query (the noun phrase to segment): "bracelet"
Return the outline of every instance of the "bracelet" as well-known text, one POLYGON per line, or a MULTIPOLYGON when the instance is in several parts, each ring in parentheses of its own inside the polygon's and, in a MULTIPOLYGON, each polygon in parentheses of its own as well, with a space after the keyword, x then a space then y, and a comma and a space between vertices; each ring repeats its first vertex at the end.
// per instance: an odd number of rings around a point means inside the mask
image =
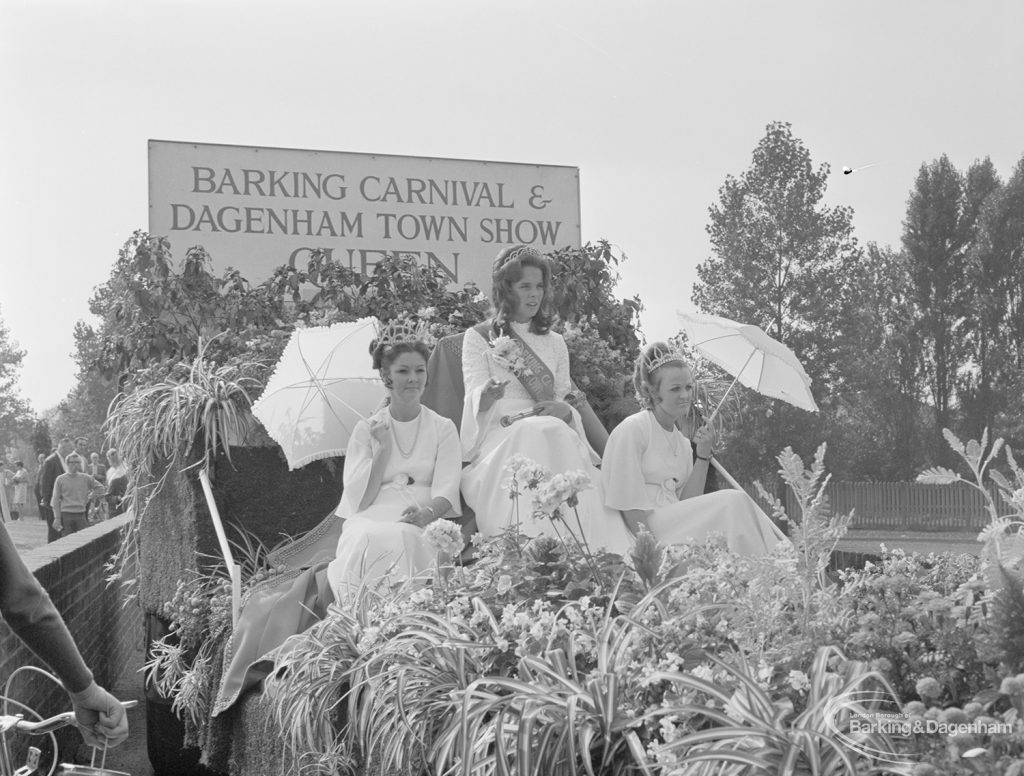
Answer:
POLYGON ((698 461, 699 460, 707 462, 710 462, 713 456, 713 452, 707 457, 703 457, 698 454, 695 451, 695 457, 698 461))

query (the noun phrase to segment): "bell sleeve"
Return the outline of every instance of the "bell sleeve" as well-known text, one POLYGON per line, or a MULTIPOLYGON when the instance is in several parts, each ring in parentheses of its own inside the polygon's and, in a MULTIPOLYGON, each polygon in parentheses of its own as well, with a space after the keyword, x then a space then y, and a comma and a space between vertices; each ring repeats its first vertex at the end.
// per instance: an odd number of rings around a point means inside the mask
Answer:
POLYGON ((461 515, 460 489, 462 468, 462 451, 458 433, 453 422, 449 419, 434 415, 434 420, 438 440, 436 458, 431 486, 431 498, 444 497, 452 507, 443 517, 456 517, 461 515))
POLYGON ((343 493, 338 507, 335 512, 340 517, 347 518, 356 514, 366 492, 373 461, 373 456, 377 443, 370 437, 368 420, 360 420, 354 427, 346 451, 343 474, 343 493))
POLYGON ((463 460, 471 460, 481 441, 497 403, 481 417, 479 408, 483 391, 491 377, 490 365, 486 355, 488 344, 478 332, 471 328, 465 332, 462 357, 462 364, 465 393, 462 420, 460 429, 463 460))
POLYGON ((602 464, 602 479, 604 487, 606 507, 618 510, 630 510, 634 509, 649 510, 655 507, 647 493, 642 465, 643 455, 650 441, 649 429, 641 412, 624 420, 610 433, 602 464))

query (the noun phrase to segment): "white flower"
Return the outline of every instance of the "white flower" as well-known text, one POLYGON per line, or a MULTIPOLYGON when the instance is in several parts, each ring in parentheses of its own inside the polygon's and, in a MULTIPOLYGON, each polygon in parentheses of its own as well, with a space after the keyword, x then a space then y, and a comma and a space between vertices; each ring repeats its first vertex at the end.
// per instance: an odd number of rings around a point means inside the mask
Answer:
POLYGON ((795 690, 799 692, 805 691, 810 685, 809 677, 803 672, 798 670, 792 670, 789 672, 788 679, 789 685, 795 690))
POLYGON ((581 470, 574 470, 568 472, 554 475, 547 481, 540 484, 536 489, 534 497, 534 505, 537 510, 547 515, 553 515, 563 503, 567 503, 570 507, 575 507, 578 502, 578 495, 580 491, 590 487, 591 483, 589 476, 581 470))
POLYGON ((412 476, 404 472, 396 472, 394 476, 391 479, 391 483, 400 486, 408 486, 414 483, 412 476))
POLYGON ((712 668, 706 664, 702 664, 693 668, 691 672, 694 676, 705 681, 710 682, 714 681, 714 676, 712 668))
POLYGON ((512 589, 513 581, 511 575, 504 574, 498 577, 496 585, 496 590, 499 595, 503 595, 507 593, 512 589))
POLYGON ((464 540, 460 527, 451 521, 440 519, 429 524, 424 530, 424 539, 438 551, 454 556, 461 552, 464 544, 464 540))

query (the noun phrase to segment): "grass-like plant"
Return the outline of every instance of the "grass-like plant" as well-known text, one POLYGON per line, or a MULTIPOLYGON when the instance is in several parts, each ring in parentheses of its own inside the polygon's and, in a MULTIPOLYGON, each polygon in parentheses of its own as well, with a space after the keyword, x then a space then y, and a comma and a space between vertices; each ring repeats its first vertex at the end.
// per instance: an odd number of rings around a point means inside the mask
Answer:
POLYGON ((872 715, 892 708, 897 699, 886 679, 860 662, 846 661, 835 647, 821 647, 816 654, 810 671, 807 703, 804 710, 794 716, 792 708, 776 701, 760 684, 747 662, 742 659, 727 661, 717 656, 708 656, 720 676, 714 683, 689 672, 664 672, 655 677, 674 686, 679 701, 669 701, 647 716, 666 718, 686 718, 699 727, 659 746, 660 752, 676 755, 674 763, 662 772, 667 776, 758 776, 762 774, 799 774, 809 776, 844 776, 848 774, 876 774, 911 773, 911 767, 886 733, 869 730, 867 725, 853 725, 854 719, 870 719, 872 715), (835 702, 839 699, 849 699, 840 705, 835 702))
POLYGON ((230 443, 245 438, 254 426, 251 414, 252 394, 262 385, 254 376, 264 369, 258 362, 219 366, 206 359, 206 346, 200 341, 197 357, 190 363, 178 363, 160 380, 144 381, 134 390, 119 394, 112 403, 103 430, 128 467, 129 475, 126 502, 137 518, 131 525, 113 564, 123 583, 130 583, 129 554, 135 544, 132 534, 138 527, 150 501, 164 487, 171 472, 209 466, 220 450, 230 459, 230 443))
POLYGON ((647 629, 639 617, 658 602, 659 589, 647 595, 628 616, 613 616, 609 609, 598 623, 570 631, 567 648, 552 649, 541 656, 523 656, 514 676, 482 676, 464 689, 457 727, 451 727, 438 739, 448 746, 435 748, 433 763, 438 772, 449 772, 457 766, 460 773, 502 776, 533 774, 615 776, 639 772, 653 774, 641 735, 645 719, 626 713, 630 663, 637 658, 635 647, 647 629), (592 656, 594 665, 584 672, 577 664, 577 655, 586 652, 592 656))
POLYGON ((254 425, 251 416, 252 393, 260 388, 260 383, 254 376, 263 367, 255 363, 218 366, 206 359, 206 345, 200 342, 198 356, 190 363, 180 362, 162 379, 144 384, 129 392, 119 394, 112 402, 104 431, 131 469, 133 485, 143 487, 159 480, 164 470, 171 468, 183 469, 209 465, 221 450, 230 458, 229 442, 244 438, 254 425), (201 454, 193 456, 196 443, 201 454))

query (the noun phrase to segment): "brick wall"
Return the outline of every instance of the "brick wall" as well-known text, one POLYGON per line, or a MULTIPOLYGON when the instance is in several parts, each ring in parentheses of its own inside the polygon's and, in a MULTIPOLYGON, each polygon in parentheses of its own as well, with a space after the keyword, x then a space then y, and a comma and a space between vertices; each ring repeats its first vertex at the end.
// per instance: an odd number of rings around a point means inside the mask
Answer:
MULTIPOLYGON (((126 606, 120 585, 107 585, 106 578, 110 572, 104 567, 119 547, 130 517, 122 516, 92 526, 58 541, 24 553, 22 557, 47 591, 62 616, 99 684, 110 688, 116 683, 143 638, 141 609, 135 602, 126 606)), ((67 710, 70 704, 64 691, 36 673, 17 676, 9 695, 47 716, 67 710)), ((14 669, 26 665, 45 667, 17 638, 4 623, 0 620, 0 691, 14 669)))

